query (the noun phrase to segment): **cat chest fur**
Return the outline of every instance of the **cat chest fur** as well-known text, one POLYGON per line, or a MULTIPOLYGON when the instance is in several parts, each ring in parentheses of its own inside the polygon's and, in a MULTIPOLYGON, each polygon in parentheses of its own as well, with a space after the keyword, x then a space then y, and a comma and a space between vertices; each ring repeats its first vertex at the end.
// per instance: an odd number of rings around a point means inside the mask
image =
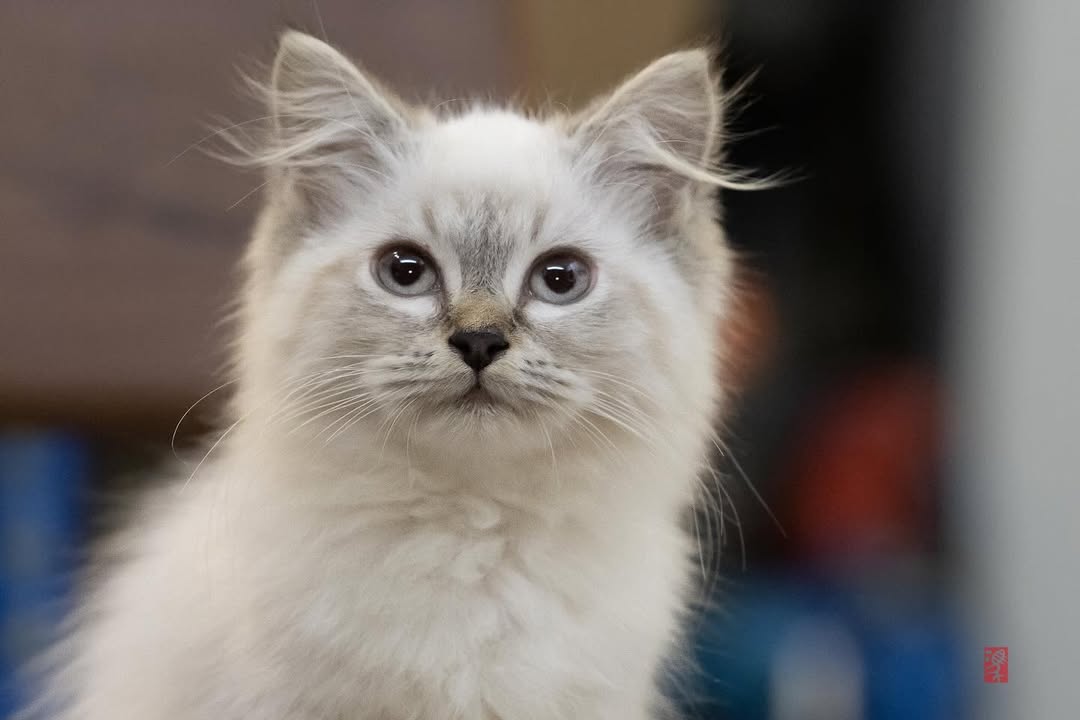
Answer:
MULTIPOLYGON (((284 587, 251 603, 262 615, 248 625, 268 634, 250 643, 252 652, 296 664, 287 673, 317 675, 299 686, 325 691, 327 703, 356 702, 390 712, 403 696, 414 699, 428 718, 487 717, 532 717, 529 707, 536 707, 536 717, 568 717, 592 705, 623 708, 642 707, 658 661, 671 643, 684 567, 669 561, 684 539, 661 527, 643 536, 638 521, 619 529, 619 518, 599 529, 571 512, 539 517, 476 495, 452 494, 418 498, 304 531, 294 521, 290 539, 279 551, 290 555, 291 578, 283 578, 271 553, 264 553, 266 571, 275 572, 284 587), (635 563, 612 562, 629 552, 635 563), (632 539, 651 536, 651 543, 635 544, 632 539)), ((252 585, 267 588, 265 580, 252 585)))

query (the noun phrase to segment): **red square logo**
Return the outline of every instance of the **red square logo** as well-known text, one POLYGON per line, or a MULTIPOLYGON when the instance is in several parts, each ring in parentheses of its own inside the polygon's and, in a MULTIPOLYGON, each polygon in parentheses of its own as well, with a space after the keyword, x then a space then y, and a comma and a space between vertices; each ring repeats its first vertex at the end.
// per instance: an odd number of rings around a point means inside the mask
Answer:
POLYGON ((984 683, 1008 683, 1009 650, 1007 646, 1000 646, 992 647, 988 646, 984 648, 984 683))

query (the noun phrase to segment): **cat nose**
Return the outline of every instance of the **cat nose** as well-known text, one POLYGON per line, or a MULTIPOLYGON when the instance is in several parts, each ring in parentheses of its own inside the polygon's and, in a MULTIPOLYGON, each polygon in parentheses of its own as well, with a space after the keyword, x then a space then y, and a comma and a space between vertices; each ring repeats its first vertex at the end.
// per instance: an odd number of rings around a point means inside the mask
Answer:
POLYGON ((461 355, 462 361, 478 373, 493 362, 498 356, 509 348, 509 344, 502 332, 494 329, 484 329, 472 331, 457 331, 449 337, 448 342, 461 355))

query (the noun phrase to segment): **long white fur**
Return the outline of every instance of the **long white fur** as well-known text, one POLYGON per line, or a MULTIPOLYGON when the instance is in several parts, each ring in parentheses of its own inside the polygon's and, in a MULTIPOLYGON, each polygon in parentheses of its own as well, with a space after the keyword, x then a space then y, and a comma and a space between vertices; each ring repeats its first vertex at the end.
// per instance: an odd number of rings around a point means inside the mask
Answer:
MULTIPOLYGON (((286 34, 268 92, 275 127, 247 156, 270 169, 273 185, 248 258, 234 422, 198 469, 147 503, 137 523, 115 544, 120 558, 101 574, 77 615, 44 706, 67 720, 321 720, 647 720, 667 712, 658 684, 665 663, 677 653, 690 582, 692 544, 680 525, 702 471, 721 393, 715 344, 730 282, 730 260, 715 220, 711 188, 740 185, 715 170, 722 104, 704 51, 666 57, 580 116, 531 119, 506 110, 474 108, 446 118, 404 106, 377 87, 335 51, 312 37, 286 34), (494 296, 522 324, 506 356, 486 370, 499 396, 520 411, 489 415, 435 409, 470 381, 448 349, 438 301, 396 298, 380 290, 368 267, 387 237, 425 237, 425 223, 464 228, 479 196, 511 243, 494 296), (574 306, 543 305, 520 294, 530 263, 546 249, 571 245, 597 261, 596 287, 574 306), (306 172, 336 201, 332 217, 316 223, 291 222, 303 200, 306 172), (650 202, 661 182, 679 199, 670 210, 650 202), (385 350, 403 326, 418 336, 385 350), (410 383, 428 383, 426 392, 409 394, 410 383)), ((465 240, 431 237, 428 249, 441 266, 446 301, 456 308, 466 294, 465 240)))

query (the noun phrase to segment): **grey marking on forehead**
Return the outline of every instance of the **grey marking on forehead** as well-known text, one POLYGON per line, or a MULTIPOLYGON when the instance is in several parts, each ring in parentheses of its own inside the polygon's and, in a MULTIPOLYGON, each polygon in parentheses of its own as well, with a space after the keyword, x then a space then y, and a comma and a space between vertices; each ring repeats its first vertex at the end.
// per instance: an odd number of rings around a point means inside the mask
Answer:
POLYGON ((425 201, 422 208, 422 215, 425 227, 428 232, 432 236, 436 236, 439 234, 438 225, 435 218, 435 212, 431 204, 425 201))
POLYGON ((530 237, 531 242, 534 244, 538 242, 541 232, 543 229, 547 214, 547 206, 541 205, 535 209, 530 237))
POLYGON ((475 195, 462 194, 454 198, 455 216, 451 222, 451 226, 444 229, 447 238, 456 248, 461 266, 463 290, 485 289, 495 291, 501 288, 506 268, 521 230, 510 223, 512 205, 510 200, 493 194, 475 195))

